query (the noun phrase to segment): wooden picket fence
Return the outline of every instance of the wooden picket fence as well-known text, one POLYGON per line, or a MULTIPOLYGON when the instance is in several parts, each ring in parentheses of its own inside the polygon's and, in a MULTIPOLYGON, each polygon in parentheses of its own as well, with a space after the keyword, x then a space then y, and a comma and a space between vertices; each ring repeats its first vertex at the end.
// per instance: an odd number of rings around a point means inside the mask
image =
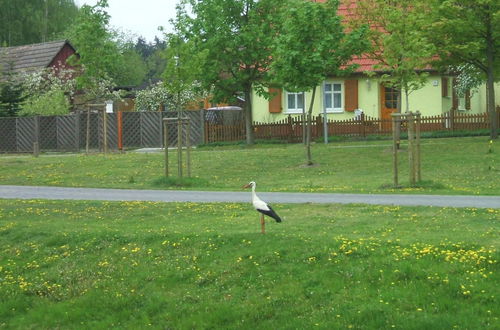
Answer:
MULTIPOLYGON (((469 114, 457 111, 451 111, 441 115, 421 117, 421 132, 489 129, 490 120, 488 113, 476 114, 469 114)), ((363 114, 353 119, 345 120, 327 120, 328 136, 354 136, 365 137, 371 135, 392 135, 392 120, 375 118, 363 114)), ((303 120, 301 116, 289 117, 272 123, 253 122, 254 135, 256 139, 265 139, 284 140, 290 142, 297 142, 302 141, 303 120)), ((243 119, 226 124, 216 124, 205 123, 205 142, 239 141, 245 139, 245 127, 243 119)), ((322 137, 324 131, 323 116, 315 116, 312 120, 311 137, 315 139, 322 137)), ((500 124, 500 107, 497 107, 497 119, 500 124)), ((406 132, 406 127, 403 123, 402 132, 406 132)))

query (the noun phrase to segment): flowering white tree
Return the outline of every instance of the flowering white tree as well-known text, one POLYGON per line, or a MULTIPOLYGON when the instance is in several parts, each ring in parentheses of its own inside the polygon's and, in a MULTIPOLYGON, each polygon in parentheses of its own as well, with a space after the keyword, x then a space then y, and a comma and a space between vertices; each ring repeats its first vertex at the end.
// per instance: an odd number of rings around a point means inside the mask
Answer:
POLYGON ((470 91, 470 98, 474 94, 478 92, 478 89, 484 82, 480 72, 473 66, 469 64, 464 64, 459 66, 452 68, 454 72, 455 71, 459 73, 456 80, 454 86, 456 93, 459 97, 464 97, 470 91))
POLYGON ((69 113, 70 109, 70 99, 74 96, 76 89, 76 82, 74 78, 74 71, 70 70, 64 70, 56 71, 52 68, 50 69, 40 70, 22 77, 23 82, 22 84, 24 101, 19 112, 20 116, 37 115, 60 115, 69 113))
POLYGON ((158 111, 162 105, 168 106, 170 101, 169 95, 162 82, 159 82, 146 89, 137 92, 135 106, 137 111, 158 111))

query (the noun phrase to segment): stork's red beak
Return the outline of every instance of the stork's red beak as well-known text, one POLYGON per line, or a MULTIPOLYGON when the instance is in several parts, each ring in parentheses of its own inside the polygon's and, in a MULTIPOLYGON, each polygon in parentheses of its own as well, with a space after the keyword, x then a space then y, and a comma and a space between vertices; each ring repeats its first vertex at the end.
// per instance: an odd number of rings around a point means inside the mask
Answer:
POLYGON ((251 187, 251 185, 249 184, 247 184, 243 186, 242 189, 245 189, 251 187))

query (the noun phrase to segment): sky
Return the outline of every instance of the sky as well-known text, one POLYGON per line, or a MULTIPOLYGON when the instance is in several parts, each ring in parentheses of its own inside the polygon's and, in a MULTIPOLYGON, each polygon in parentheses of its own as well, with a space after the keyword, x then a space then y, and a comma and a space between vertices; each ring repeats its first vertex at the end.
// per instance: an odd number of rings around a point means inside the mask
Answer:
MULTIPOLYGON (((162 39, 162 32, 157 30, 159 26, 163 26, 167 32, 173 31, 168 21, 172 18, 175 18, 175 7, 179 0, 109 0, 109 5, 107 12, 111 17, 110 24, 113 28, 117 28, 126 33, 131 33, 137 37, 142 36, 149 42, 154 40, 155 35, 162 39)), ((95 5, 98 0, 74 0, 79 7, 85 4, 91 5, 95 5)))

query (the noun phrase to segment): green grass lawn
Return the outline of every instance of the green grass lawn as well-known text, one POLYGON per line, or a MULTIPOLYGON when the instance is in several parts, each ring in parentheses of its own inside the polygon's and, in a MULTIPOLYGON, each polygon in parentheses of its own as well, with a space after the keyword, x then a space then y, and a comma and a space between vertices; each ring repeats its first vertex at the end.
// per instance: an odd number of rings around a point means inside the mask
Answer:
MULTIPOLYGON (((243 184, 253 180, 257 181, 258 190, 276 191, 328 192, 385 193, 401 192, 443 194, 469 194, 500 195, 500 149, 494 144, 490 154, 488 141, 486 137, 466 138, 425 139, 422 143, 422 169, 423 183, 416 187, 409 187, 407 152, 405 143, 400 154, 400 179, 403 189, 392 190, 392 154, 390 141, 371 141, 318 144, 313 145, 313 158, 317 166, 304 168, 305 148, 299 144, 246 147, 237 146, 213 148, 201 148, 193 151, 192 159, 194 180, 181 183, 190 185, 181 188, 209 190, 238 190, 243 184)), ((64 155, 60 156, 46 155, 36 158, 29 155, 21 156, 0 156, 0 184, 33 185, 150 189, 179 189, 174 185, 169 185, 162 181, 164 161, 162 153, 142 154, 129 152, 125 154, 64 155)), ((176 152, 171 152, 171 171, 176 177, 176 152)))
MULTIPOLYGON (((369 329, 495 329, 499 329, 499 210, 349 205, 275 205, 275 209, 285 220, 280 224, 268 222, 266 235, 260 234, 259 215, 247 204, 223 204, 57 201, 28 201, 0 200, 0 328, 91 328, 226 329, 237 328, 260 329, 337 329, 342 328, 369 329)), ((108 158, 92 156, 76 158, 83 162, 99 157, 105 164, 108 158)), ((130 159, 132 155, 108 157, 130 159)))

